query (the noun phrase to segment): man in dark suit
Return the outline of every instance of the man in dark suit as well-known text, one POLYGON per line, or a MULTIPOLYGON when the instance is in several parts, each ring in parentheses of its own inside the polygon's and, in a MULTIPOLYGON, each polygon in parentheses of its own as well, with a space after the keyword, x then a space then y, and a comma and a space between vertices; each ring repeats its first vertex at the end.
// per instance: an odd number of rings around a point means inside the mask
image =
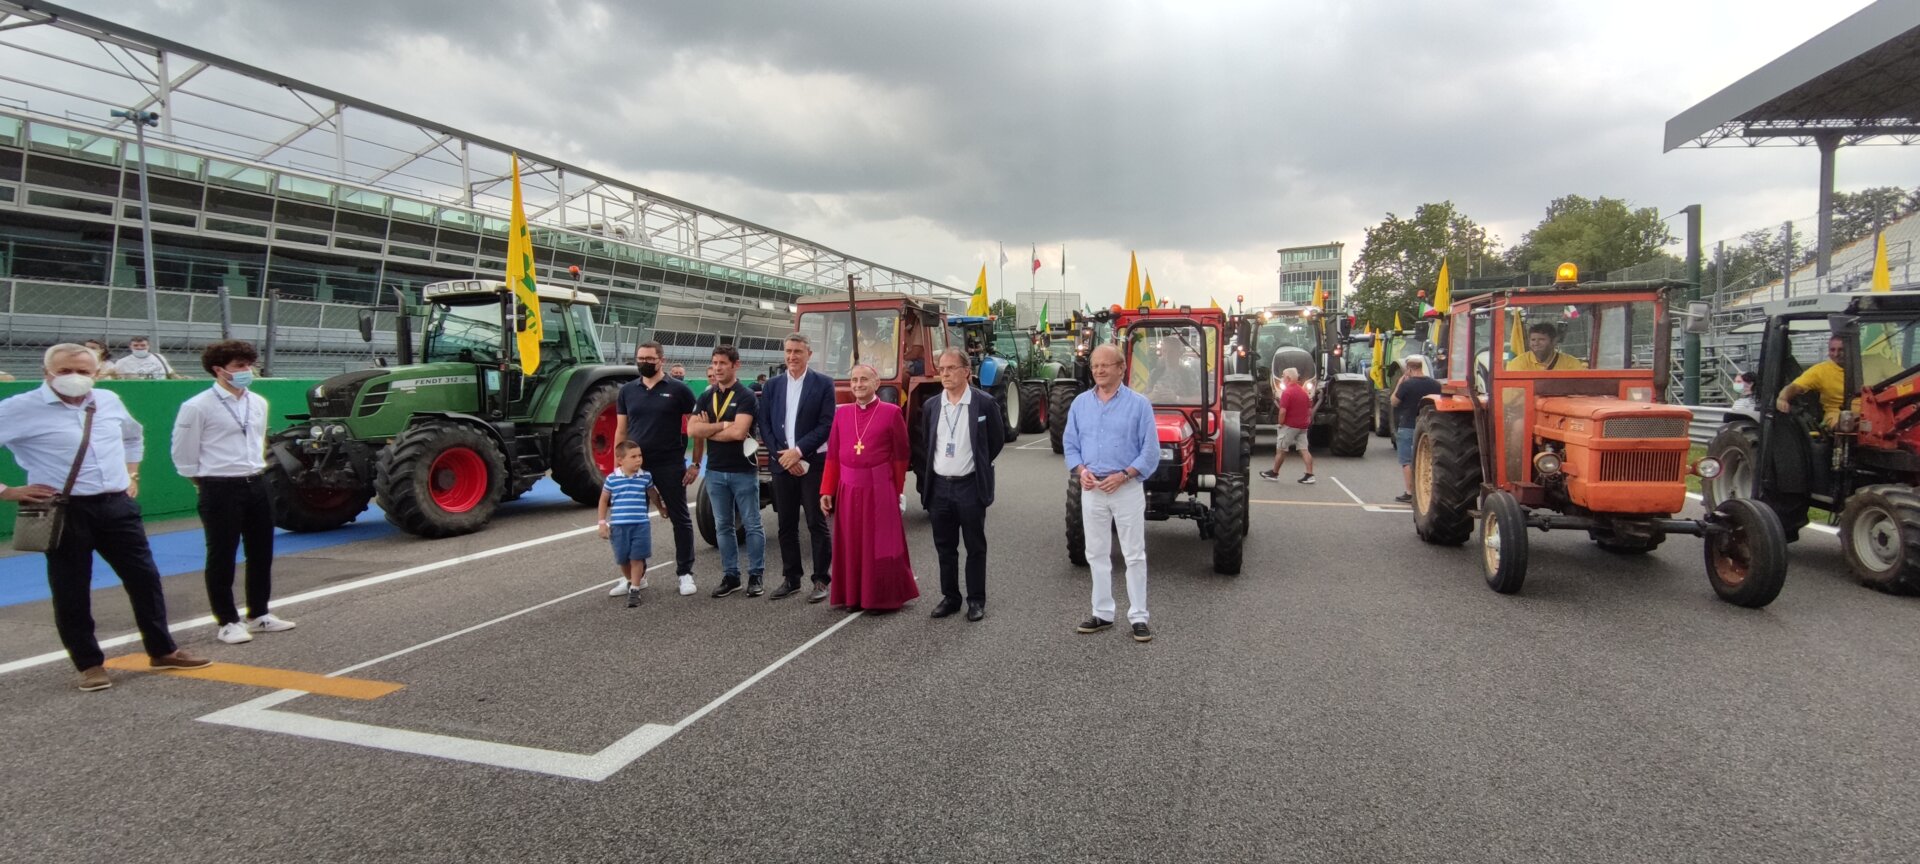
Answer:
POLYGON ((809 604, 826 600, 831 576, 832 542, 829 525, 819 505, 826 446, 836 406, 834 379, 808 368, 812 353, 808 337, 794 332, 783 341, 787 373, 775 376, 764 385, 758 424, 773 460, 772 486, 783 565, 783 584, 768 596, 778 600, 799 590, 804 569, 799 540, 799 516, 804 511, 811 545, 813 572, 809 604))
POLYGON ((963 536, 966 548, 966 618, 977 622, 984 617, 987 542, 984 529, 986 510, 994 501, 993 461, 1004 447, 1005 433, 1000 406, 985 392, 968 384, 972 367, 964 350, 951 346, 935 354, 935 367, 944 387, 942 395, 924 402, 922 409, 927 445, 922 464, 928 467, 920 487, 922 505, 930 514, 940 566, 942 599, 931 614, 935 618, 947 617, 960 609, 962 599, 959 582, 959 544, 963 536))

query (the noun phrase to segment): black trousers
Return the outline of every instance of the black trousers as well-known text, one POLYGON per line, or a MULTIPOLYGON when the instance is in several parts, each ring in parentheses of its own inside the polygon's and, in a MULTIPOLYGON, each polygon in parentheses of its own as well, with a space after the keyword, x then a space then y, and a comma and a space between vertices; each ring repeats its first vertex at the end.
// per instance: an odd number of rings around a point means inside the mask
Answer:
POLYGON ((779 468, 776 459, 772 476, 772 489, 778 525, 778 535, 783 567, 783 578, 786 584, 798 585, 805 571, 799 539, 799 519, 804 511, 810 541, 813 570, 812 581, 823 586, 831 581, 832 541, 830 526, 820 508, 821 481, 825 460, 824 454, 815 453, 805 456, 809 469, 804 475, 795 476, 779 468))
POLYGON ((274 515, 264 476, 244 478, 202 478, 198 485, 198 511, 202 522, 207 546, 204 578, 212 612, 220 626, 241 621, 233 596, 236 550, 244 543, 246 563, 245 588, 249 619, 268 614, 271 592, 274 539, 274 515))
POLYGON ((984 529, 986 507, 981 501, 977 483, 974 477, 952 478, 932 475, 933 492, 929 511, 940 568, 940 587, 944 599, 961 601, 959 578, 959 547, 963 538, 966 550, 966 600, 984 604, 988 547, 984 529))
POLYGON ((118 575, 134 609, 136 623, 148 655, 159 658, 177 649, 169 631, 161 578, 151 553, 137 501, 123 493, 71 497, 60 543, 45 554, 57 632, 76 669, 83 670, 101 665, 105 658, 94 635, 95 623, 91 615, 91 582, 94 553, 98 553, 118 575))
POLYGON ((656 453, 643 453, 643 462, 659 495, 660 502, 672 526, 675 551, 676 575, 692 574, 695 560, 694 530, 684 482, 685 472, 685 454, 676 452, 656 453))

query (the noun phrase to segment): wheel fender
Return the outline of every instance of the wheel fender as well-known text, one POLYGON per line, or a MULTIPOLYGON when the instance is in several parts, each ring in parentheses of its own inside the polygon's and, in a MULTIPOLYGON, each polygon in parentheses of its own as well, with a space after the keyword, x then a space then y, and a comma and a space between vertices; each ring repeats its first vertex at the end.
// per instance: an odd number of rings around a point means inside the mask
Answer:
POLYGON ((1460 395, 1439 394, 1426 397, 1424 403, 1433 409, 1444 413, 1459 412, 1470 412, 1474 409, 1472 401, 1468 396, 1460 395))
POLYGON ((601 383, 610 381, 621 384, 638 378, 637 368, 630 366, 595 366, 577 368, 572 371, 555 405, 555 422, 564 424, 577 409, 588 390, 601 383))
POLYGON ((1004 374, 1006 365, 1005 361, 995 357, 987 357, 982 360, 978 376, 981 389, 991 389, 997 386, 1004 374))
POLYGON ((474 415, 458 412, 415 412, 409 419, 409 426, 424 418, 449 420, 475 426, 483 430, 499 444, 504 452, 511 456, 514 450, 502 435, 500 427, 495 423, 474 415))

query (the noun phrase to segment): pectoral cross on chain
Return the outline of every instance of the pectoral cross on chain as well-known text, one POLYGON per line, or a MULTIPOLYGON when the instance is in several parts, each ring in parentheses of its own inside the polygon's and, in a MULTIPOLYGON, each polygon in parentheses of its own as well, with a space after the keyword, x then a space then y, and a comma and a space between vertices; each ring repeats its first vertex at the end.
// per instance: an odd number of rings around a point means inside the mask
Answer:
POLYGON ((854 448, 856 454, 863 454, 864 448, 864 444, 860 441, 856 441, 856 444, 854 448))

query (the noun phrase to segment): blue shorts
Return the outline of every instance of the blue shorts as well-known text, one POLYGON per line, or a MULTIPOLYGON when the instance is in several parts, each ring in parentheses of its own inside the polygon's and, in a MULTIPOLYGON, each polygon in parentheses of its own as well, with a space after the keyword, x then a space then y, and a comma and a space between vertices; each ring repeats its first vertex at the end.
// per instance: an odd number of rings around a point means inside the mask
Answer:
POLYGON ((615 562, 619 565, 624 566, 633 561, 643 562, 651 558, 651 525, 647 522, 632 524, 611 524, 611 540, 615 562))
POLYGON ((1411 427, 1400 427, 1395 430, 1396 447, 1400 466, 1409 466, 1413 463, 1415 429, 1411 427))

